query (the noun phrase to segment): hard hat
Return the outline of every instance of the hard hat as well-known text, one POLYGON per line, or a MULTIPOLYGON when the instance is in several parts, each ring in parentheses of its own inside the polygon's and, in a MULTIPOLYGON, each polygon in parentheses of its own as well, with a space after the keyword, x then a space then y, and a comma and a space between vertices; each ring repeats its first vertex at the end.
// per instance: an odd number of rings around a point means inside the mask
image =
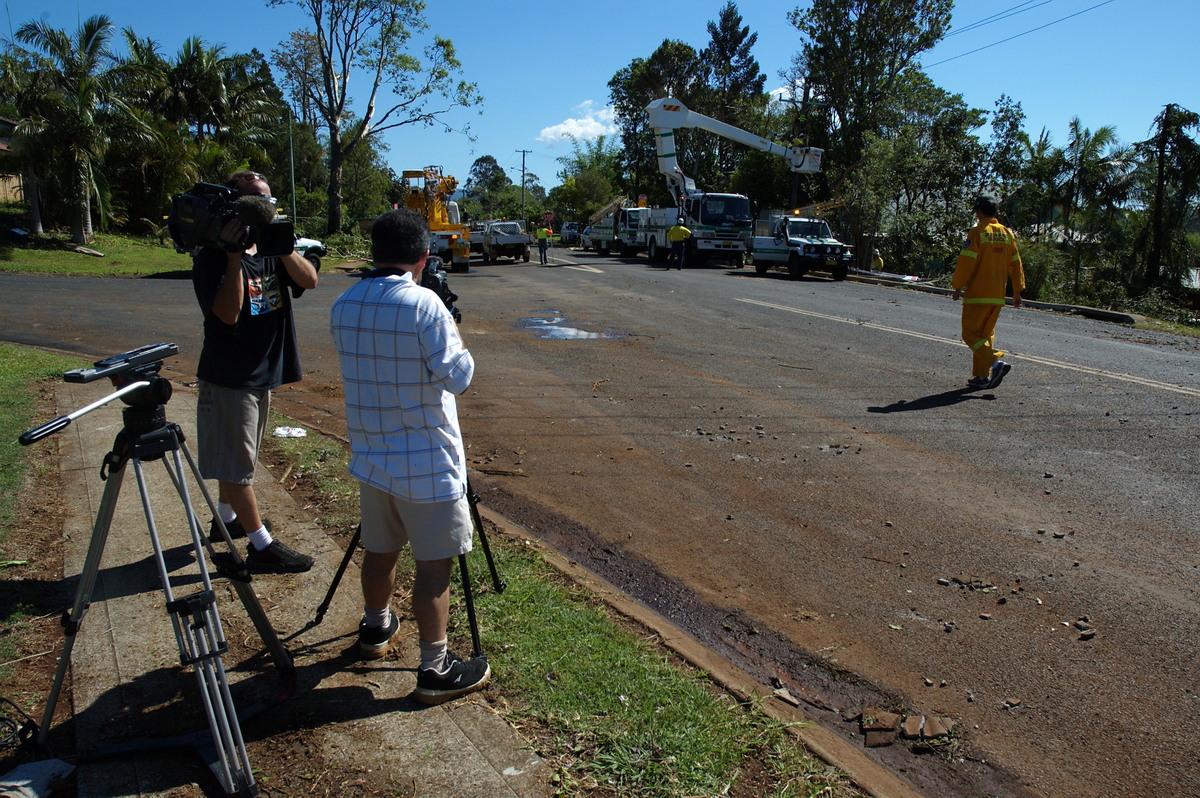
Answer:
POLYGON ((680 225, 684 224, 684 220, 685 221, 683 217, 679 217, 677 220, 677 224, 681 224, 680 225))

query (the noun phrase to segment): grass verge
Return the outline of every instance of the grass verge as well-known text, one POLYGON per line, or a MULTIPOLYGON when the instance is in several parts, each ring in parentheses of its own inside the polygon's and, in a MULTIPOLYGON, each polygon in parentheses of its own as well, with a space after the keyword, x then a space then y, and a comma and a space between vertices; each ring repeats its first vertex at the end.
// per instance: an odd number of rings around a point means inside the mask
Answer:
MULTIPOLYGON (((58 381, 65 370, 85 366, 84 362, 28 348, 0 343, 0 573, 7 582, 9 569, 21 570, 28 560, 14 556, 10 543, 17 530, 14 510, 20 489, 37 484, 40 466, 31 449, 22 446, 17 442, 21 433, 47 419, 35 419, 33 415, 38 396, 43 392, 52 390, 51 381, 58 381)), ((2 591, 8 600, 0 602, 0 663, 10 662, 19 648, 17 636, 21 633, 30 614, 40 612, 34 606, 40 595, 34 586, 27 589, 2 591)), ((0 664, 0 683, 9 676, 10 670, 7 665, 0 664)))
MULTIPOLYGON (((508 586, 500 596, 486 579, 486 562, 479 548, 468 557, 474 579, 484 647, 498 675, 496 708, 527 737, 543 757, 555 764, 559 795, 683 796, 718 795, 769 797, 858 795, 843 775, 806 753, 783 723, 737 701, 648 637, 646 631, 624 620, 550 566, 534 548, 488 536, 498 568, 508 586)), ((352 529, 357 517, 357 485, 345 472, 349 454, 340 442, 313 435, 302 438, 269 438, 264 452, 284 485, 302 493, 318 524, 337 534, 352 529)), ((455 588, 450 634, 452 641, 468 641, 470 632, 459 589, 455 588)), ((399 584, 411 581, 411 560, 401 557, 399 584)), ((272 427, 293 425, 281 416, 272 419, 272 427)))

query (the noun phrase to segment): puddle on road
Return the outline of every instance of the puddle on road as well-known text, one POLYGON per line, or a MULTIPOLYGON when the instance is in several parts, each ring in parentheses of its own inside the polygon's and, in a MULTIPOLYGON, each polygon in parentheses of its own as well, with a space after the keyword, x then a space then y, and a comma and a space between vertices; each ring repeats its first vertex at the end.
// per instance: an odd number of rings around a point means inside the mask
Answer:
POLYGON ((586 323, 576 326, 566 325, 568 319, 558 311, 552 310, 547 310, 544 316, 537 316, 521 318, 519 324, 522 328, 536 330, 540 338, 556 340, 618 340, 624 336, 609 328, 583 329, 588 326, 597 326, 586 323))

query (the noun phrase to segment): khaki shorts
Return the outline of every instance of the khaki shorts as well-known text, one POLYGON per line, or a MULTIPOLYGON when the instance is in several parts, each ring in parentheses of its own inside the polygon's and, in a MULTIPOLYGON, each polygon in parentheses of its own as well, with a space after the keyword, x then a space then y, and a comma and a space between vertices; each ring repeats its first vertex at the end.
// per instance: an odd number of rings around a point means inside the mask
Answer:
POLYGON ((253 485, 258 450, 269 419, 271 392, 266 390, 233 389, 199 381, 197 395, 197 451, 202 478, 246 485, 253 485))
POLYGON ((414 560, 431 561, 452 558, 471 551, 473 530, 469 502, 465 495, 456 501, 421 503, 410 502, 369 485, 360 483, 361 539, 363 547, 372 553, 392 553, 409 544, 414 560))

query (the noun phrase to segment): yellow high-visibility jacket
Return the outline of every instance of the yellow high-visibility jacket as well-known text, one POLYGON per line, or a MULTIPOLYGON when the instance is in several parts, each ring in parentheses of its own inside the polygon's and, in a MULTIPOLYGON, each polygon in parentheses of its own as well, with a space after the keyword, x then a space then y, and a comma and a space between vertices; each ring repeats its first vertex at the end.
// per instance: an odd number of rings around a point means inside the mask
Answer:
POLYGON ((1022 263, 1013 233, 993 217, 981 221, 968 232, 966 241, 957 259, 952 285, 955 290, 963 290, 963 304, 1005 304, 1006 284, 1011 278, 1014 291, 1024 291, 1025 281, 1022 263))
POLYGON ((689 229, 682 225, 677 224, 669 229, 666 236, 668 242, 672 243, 685 240, 691 237, 692 233, 689 229))

